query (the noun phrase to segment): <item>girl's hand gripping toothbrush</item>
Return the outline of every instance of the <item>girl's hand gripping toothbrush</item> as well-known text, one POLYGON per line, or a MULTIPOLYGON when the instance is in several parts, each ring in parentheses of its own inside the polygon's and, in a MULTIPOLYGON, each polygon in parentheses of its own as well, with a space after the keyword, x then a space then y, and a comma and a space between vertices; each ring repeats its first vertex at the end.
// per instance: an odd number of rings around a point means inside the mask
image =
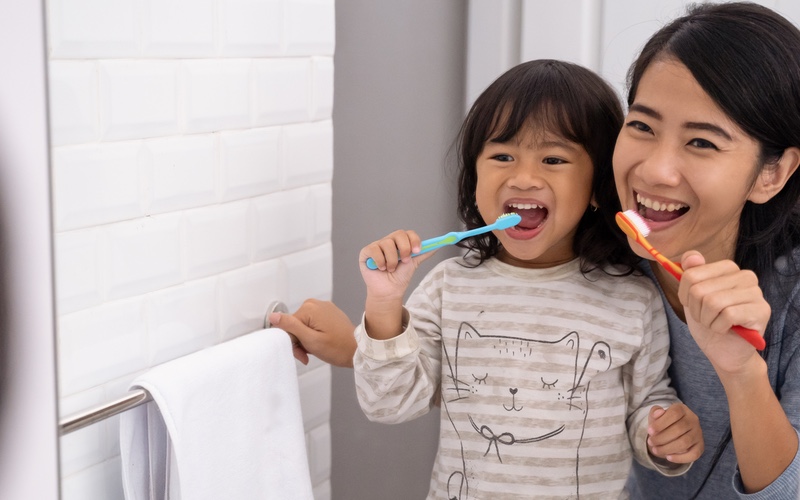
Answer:
MULTIPOLYGON (((500 215, 493 224, 466 231, 458 232, 450 232, 441 236, 422 241, 420 252, 412 254, 412 257, 417 256, 442 247, 454 244, 466 238, 495 230, 503 230, 515 226, 521 222, 521 217, 515 213, 500 215)), ((377 266, 372 258, 367 258, 366 265, 369 269, 376 270, 377 266)))
MULTIPOLYGON (((623 212, 618 212, 615 219, 618 225, 623 231, 627 235, 633 239, 653 256, 658 263, 673 276, 680 281, 683 271, 680 265, 670 260, 653 247, 645 238, 650 233, 650 228, 637 212, 630 210, 623 212)), ((752 345, 758 350, 763 350, 765 347, 765 341, 757 331, 737 325, 735 325, 731 328, 738 334, 752 345)))

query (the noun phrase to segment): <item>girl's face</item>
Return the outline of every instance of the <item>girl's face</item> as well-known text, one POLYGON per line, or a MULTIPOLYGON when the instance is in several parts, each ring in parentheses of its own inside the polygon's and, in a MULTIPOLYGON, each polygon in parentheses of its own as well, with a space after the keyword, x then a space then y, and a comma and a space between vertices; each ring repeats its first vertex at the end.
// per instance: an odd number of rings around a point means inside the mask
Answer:
MULTIPOLYGON (((751 198, 758 168, 759 144, 739 128, 713 101, 700 86, 686 67, 673 58, 652 62, 641 78, 636 95, 617 140, 613 160, 616 185, 623 210, 635 210, 643 216, 651 229, 648 241, 663 254, 676 261, 685 251, 693 249, 702 253, 708 262, 733 258, 740 217, 745 201, 751 198)), ((632 248, 640 255, 652 259, 648 253, 630 240, 632 248)))
POLYGON ((582 146, 541 128, 525 127, 511 141, 504 143, 487 141, 477 160, 476 204, 480 213, 486 223, 492 223, 503 213, 515 212, 523 218, 517 227, 495 232, 503 247, 498 256, 501 261, 520 267, 550 267, 574 259, 573 241, 577 226, 591 199, 593 172, 593 164, 588 154, 582 146))

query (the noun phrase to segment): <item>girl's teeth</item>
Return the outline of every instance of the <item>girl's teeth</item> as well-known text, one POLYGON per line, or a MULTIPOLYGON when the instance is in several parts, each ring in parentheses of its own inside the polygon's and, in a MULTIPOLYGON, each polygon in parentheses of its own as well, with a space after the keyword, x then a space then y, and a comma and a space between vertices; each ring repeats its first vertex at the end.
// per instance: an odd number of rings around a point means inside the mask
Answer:
POLYGON ((512 208, 521 209, 531 209, 544 208, 537 205, 538 204, 520 203, 515 203, 508 205, 512 208))

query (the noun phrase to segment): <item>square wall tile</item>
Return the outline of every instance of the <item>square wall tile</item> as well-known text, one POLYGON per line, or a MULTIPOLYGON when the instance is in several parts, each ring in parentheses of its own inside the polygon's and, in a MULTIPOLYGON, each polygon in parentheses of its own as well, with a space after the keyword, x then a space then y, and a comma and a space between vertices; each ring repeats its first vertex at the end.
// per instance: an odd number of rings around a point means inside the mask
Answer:
POLYGON ((309 121, 310 114, 312 79, 312 60, 308 58, 275 58, 258 60, 254 61, 255 95, 255 121, 257 125, 272 125, 309 121))
POLYGON ((93 466, 76 473, 62 478, 61 487, 61 500, 124 500, 121 472, 121 461, 119 455, 105 462, 93 466))
POLYGON ((217 277, 193 281, 177 286, 168 288, 148 295, 145 301, 147 313, 147 319, 151 364, 154 366, 214 345, 219 341, 217 307, 217 277))
POLYGON ((55 259, 55 279, 58 314, 65 314, 100 304, 103 298, 102 293, 101 271, 103 267, 100 261, 99 239, 98 228, 72 231, 56 234, 54 239, 55 259))
POLYGON ((216 188, 218 169, 218 142, 213 134, 202 134, 164 139, 156 139, 143 141, 143 169, 146 174, 149 196, 149 203, 146 210, 149 214, 167 212, 213 204, 216 200, 216 188))
POLYGON ((333 126, 331 120, 326 121, 283 126, 283 142, 281 164, 284 188, 289 188, 331 181, 333 172, 333 126))
POLYGON ((111 299, 122 298, 153 291, 182 282, 180 233, 181 213, 152 216, 115 224, 104 228, 106 277, 107 297, 111 299))
POLYGON ((188 279, 200 278, 248 265, 250 258, 249 203, 244 201, 206 207, 185 212, 184 216, 185 232, 185 249, 186 275, 188 279))
POLYGON ((286 287, 284 279, 283 269, 277 259, 253 265, 221 275, 219 279, 220 287, 219 301, 221 326, 223 340, 229 340, 238 336, 264 329, 268 305, 274 301, 280 301, 286 303, 285 294, 286 287))
POLYGON ((143 5, 143 52, 146 57, 160 58, 177 57, 211 57, 215 55, 214 27, 215 21, 215 2, 211 0, 144 0, 143 5))
POLYGON ((255 209, 254 254, 254 260, 260 261, 302 250, 308 246, 309 236, 314 228, 314 218, 313 203, 308 188, 301 188, 288 191, 279 192, 253 199, 253 205, 255 209))
MULTIPOLYGON (((73 474, 81 470, 109 459, 106 426, 106 421, 101 421, 94 424, 61 437, 59 445, 61 473, 66 476, 73 474)), ((106 403, 104 390, 100 386, 80 393, 63 398, 59 401, 59 411, 61 419, 75 414, 106 403)))
POLYGON ((138 56, 140 49, 140 14, 137 0, 50 0, 46 2, 48 17, 47 28, 51 59, 67 58, 72 59, 107 58, 121 58, 138 56))
POLYGON ((320 245, 331 241, 332 225, 332 187, 330 183, 309 186, 310 196, 312 200, 313 214, 313 229, 310 241, 311 245, 320 245))
POLYGON ((313 67, 312 80, 312 104, 311 119, 315 121, 332 119, 334 88, 334 66, 332 57, 314 57, 312 60, 313 67))
POLYGON ((147 367, 146 331, 143 302, 137 299, 109 303, 93 308, 60 317, 57 334, 58 346, 58 363, 60 394, 65 397, 93 388, 111 380, 147 367))
POLYGON ((178 133, 178 98, 177 63, 168 61, 106 61, 99 63, 100 83, 100 111, 103 140, 108 141, 162 136, 178 133))
POLYGON ((49 63, 48 79, 49 97, 49 118, 52 146, 90 142, 96 141, 98 137, 98 76, 95 62, 77 61, 60 61, 56 60, 49 63))
POLYGON ((281 130, 277 127, 273 128, 263 128, 240 131, 224 132, 220 134, 221 168, 220 181, 223 201, 227 201, 260 195, 280 190, 279 147, 281 130))
POLYGON ((142 215, 140 186, 139 157, 141 146, 138 142, 126 142, 105 145, 101 144, 85 146, 55 148, 53 152, 53 189, 55 230, 61 231, 133 218, 142 215))
POLYGON ((324 424, 330 420, 331 400, 331 382, 332 378, 330 365, 324 365, 317 369, 301 374, 298 378, 301 406, 305 430, 308 432, 313 428, 324 424))
POLYGON ((316 298, 322 300, 329 300, 332 292, 332 248, 330 244, 326 244, 279 258, 285 266, 287 289, 285 301, 290 311, 297 309, 306 298, 316 298))
POLYGON ((183 61, 184 108, 183 113, 187 133, 208 132, 248 127, 251 123, 250 112, 251 99, 250 92, 251 61, 247 60, 206 60, 183 61))
POLYGON ((333 55, 335 44, 335 17, 334 0, 285 0, 286 18, 285 34, 286 52, 289 55, 333 55))
POLYGON ((220 0, 220 28, 221 50, 222 54, 227 57, 262 57, 280 55, 282 48, 284 9, 282 0, 220 0))
POLYGON ((331 429, 329 423, 325 423, 308 431, 308 437, 310 453, 309 454, 309 466, 311 478, 313 484, 319 484, 330 478, 331 474, 331 429))

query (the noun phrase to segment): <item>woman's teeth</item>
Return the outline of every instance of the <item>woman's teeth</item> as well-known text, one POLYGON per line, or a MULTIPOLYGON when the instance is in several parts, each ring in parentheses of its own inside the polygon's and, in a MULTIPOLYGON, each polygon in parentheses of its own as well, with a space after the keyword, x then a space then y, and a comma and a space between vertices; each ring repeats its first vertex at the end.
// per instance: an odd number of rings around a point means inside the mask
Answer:
POLYGON ((637 203, 647 208, 657 211, 665 211, 672 212, 686 208, 687 208, 687 205, 678 203, 665 203, 651 200, 642 196, 637 193, 637 203))

